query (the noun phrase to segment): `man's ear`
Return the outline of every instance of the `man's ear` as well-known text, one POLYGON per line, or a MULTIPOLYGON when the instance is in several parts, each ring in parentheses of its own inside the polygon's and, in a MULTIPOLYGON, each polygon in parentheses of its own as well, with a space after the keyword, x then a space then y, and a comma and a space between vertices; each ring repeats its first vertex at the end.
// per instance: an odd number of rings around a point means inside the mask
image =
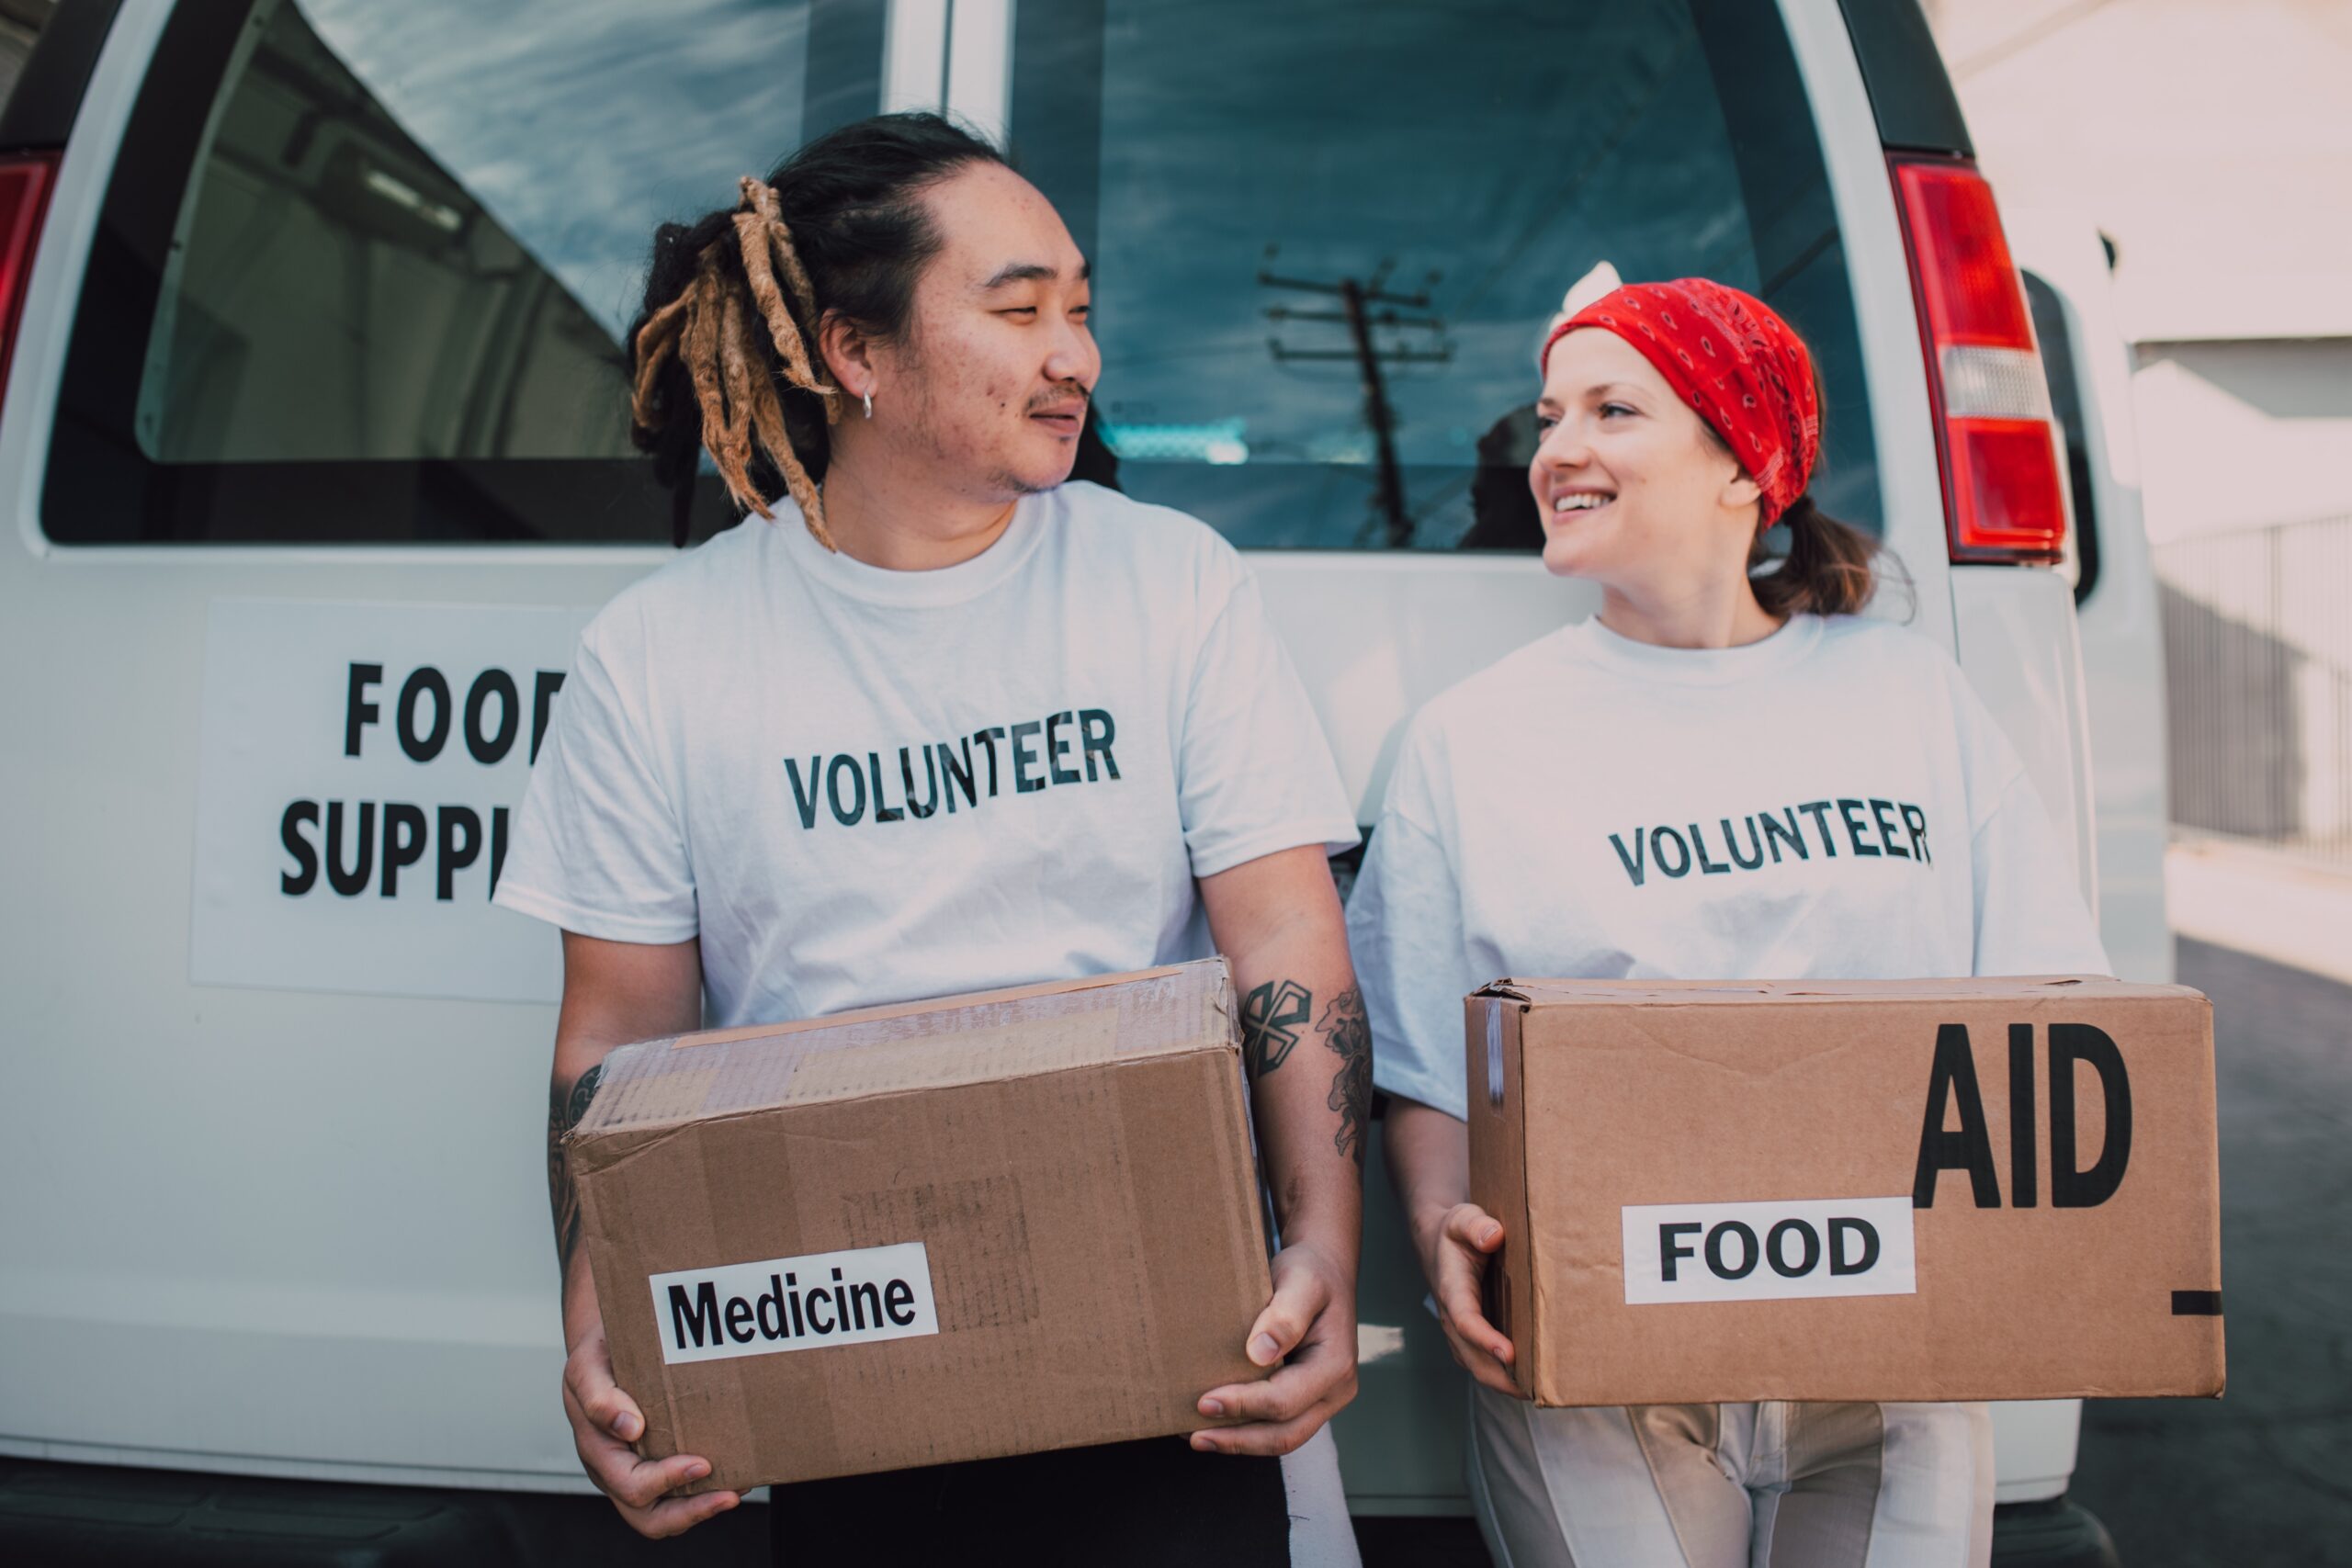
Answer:
POLYGON ((820 321, 817 334, 817 349, 831 381, 854 401, 876 391, 878 378, 872 339, 841 316, 829 312, 820 321))

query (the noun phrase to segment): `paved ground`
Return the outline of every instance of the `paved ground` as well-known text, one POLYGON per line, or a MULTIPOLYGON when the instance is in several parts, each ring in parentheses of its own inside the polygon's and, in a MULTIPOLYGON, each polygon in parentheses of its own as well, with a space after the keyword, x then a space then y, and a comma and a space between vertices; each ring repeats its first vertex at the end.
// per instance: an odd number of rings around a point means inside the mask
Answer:
MULTIPOLYGON (((2352 986, 2225 948, 2182 939, 2177 977, 2213 998, 2216 1022, 2226 1328, 2230 1384, 2223 1401, 2108 1402, 2087 1405, 2073 1496, 2108 1524, 2125 1568, 2185 1568, 2188 1565, 2352 1564, 2352 986)), ((2335 926, 2334 942, 2352 957, 2352 919, 2335 926)))

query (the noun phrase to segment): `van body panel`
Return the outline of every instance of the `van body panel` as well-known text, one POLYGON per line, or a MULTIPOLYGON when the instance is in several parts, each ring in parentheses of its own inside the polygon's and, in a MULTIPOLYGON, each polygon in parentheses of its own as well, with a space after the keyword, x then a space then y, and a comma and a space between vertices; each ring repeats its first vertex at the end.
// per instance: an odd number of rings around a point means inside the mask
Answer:
POLYGON ((1952 593, 1959 630, 1959 658, 1972 683, 2018 750, 2058 830, 2075 851, 2077 877, 2088 907, 2098 908, 2098 873, 2092 823, 2088 731, 2084 705, 2080 648, 2070 586, 2062 575, 2042 568, 1969 567, 1952 572, 1952 593))
POLYGON ((2077 590, 2077 614, 2091 749, 2101 933, 2120 977, 2165 984, 2174 977, 2174 952, 2163 875, 2169 825, 2165 670, 2159 593, 2143 521, 2128 349, 2115 321, 2108 259, 2097 231, 2078 215, 2028 208, 2005 212, 2005 222, 2020 265, 2050 285, 2059 299, 2087 457, 2082 475, 2092 492, 2083 530, 2096 530, 2097 574, 2077 590))

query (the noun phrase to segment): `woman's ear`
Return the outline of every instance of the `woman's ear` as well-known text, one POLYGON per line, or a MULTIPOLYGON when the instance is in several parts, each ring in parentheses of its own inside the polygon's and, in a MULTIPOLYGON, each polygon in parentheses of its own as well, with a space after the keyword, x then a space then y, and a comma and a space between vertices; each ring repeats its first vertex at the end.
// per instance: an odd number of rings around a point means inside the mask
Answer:
POLYGON ((877 377, 872 339, 842 317, 829 312, 819 323, 816 346, 831 381, 852 400, 859 400, 876 390, 877 377))
POLYGON ((1763 496, 1760 487, 1744 469, 1737 469, 1719 493, 1719 504, 1727 510, 1736 510, 1760 505, 1763 496))

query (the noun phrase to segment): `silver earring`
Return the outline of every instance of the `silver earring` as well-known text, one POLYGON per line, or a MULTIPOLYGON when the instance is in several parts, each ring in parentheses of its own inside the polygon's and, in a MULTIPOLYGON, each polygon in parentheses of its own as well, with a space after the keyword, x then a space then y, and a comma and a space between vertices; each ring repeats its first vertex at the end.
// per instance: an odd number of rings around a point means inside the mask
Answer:
POLYGON ((869 421, 873 416, 874 400, 872 391, 868 390, 863 396, 864 417, 869 421))

